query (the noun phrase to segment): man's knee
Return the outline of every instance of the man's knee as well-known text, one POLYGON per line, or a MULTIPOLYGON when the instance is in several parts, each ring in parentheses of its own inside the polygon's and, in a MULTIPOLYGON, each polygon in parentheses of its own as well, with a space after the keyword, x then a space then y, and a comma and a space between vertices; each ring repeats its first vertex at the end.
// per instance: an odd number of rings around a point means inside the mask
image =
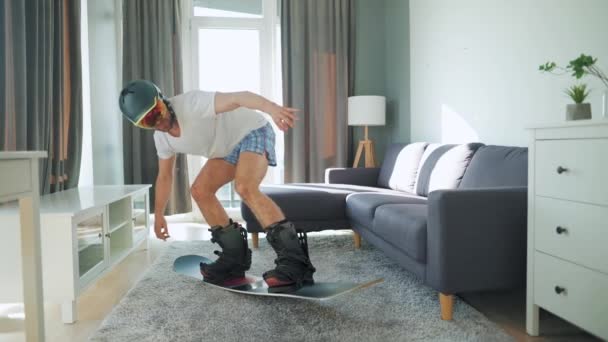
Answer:
POLYGON ((238 179, 235 183, 235 189, 236 191, 243 200, 247 201, 250 199, 252 195, 256 194, 259 190, 257 185, 248 182, 238 181, 238 179))
POLYGON ((190 189, 192 197, 197 201, 203 201, 208 199, 214 196, 215 195, 215 191, 206 187, 202 184, 200 184, 194 183, 191 187, 190 189))

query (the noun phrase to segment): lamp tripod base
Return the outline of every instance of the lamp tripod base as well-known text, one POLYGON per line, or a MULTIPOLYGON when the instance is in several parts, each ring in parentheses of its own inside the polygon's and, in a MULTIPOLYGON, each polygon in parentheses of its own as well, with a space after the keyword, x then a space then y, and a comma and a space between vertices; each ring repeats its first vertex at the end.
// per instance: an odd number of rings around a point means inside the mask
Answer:
POLYGON ((375 167, 375 156, 373 144, 373 141, 367 139, 359 141, 359 143, 354 162, 353 167, 354 168, 358 167, 359 162, 361 158, 361 154, 365 151, 365 168, 371 168, 375 167))

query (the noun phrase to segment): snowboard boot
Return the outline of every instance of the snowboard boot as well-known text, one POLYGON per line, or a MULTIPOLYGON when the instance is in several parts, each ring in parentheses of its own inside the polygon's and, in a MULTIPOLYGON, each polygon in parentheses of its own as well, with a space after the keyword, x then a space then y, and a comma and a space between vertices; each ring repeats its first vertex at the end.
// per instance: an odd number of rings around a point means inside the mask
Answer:
POLYGON ((293 292, 305 285, 314 284, 313 274, 316 270, 311 263, 308 253, 308 248, 306 234, 302 232, 296 233, 294 225, 290 222, 285 220, 272 225, 266 230, 267 240, 275 251, 278 257, 275 260, 276 268, 264 273, 263 277, 268 286, 268 292, 273 293, 284 293, 293 292))
POLYGON ((228 282, 234 281, 245 277, 245 271, 250 270, 252 251, 248 248, 247 233, 245 229, 237 223, 230 220, 230 222, 226 227, 215 226, 210 229, 212 236, 211 242, 218 243, 222 250, 213 252, 220 257, 211 264, 200 263, 200 270, 206 282, 218 285, 222 285, 228 282))

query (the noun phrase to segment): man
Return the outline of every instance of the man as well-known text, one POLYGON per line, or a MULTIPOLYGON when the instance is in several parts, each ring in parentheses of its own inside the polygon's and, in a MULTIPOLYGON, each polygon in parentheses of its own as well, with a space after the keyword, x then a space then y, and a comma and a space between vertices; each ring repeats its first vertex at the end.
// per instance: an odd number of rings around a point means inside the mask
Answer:
POLYGON ((222 250, 214 263, 200 265, 205 281, 220 284, 243 277, 251 264, 251 251, 248 247, 246 230, 237 223, 230 219, 215 195, 218 189, 234 179, 236 190, 255 215, 267 235, 267 240, 278 255, 275 269, 265 272, 263 276, 271 292, 293 292, 305 284, 312 283, 315 270, 309 259, 304 236, 299 238, 292 223, 286 220, 284 215, 276 204, 259 190, 259 186, 266 173, 268 166, 276 166, 274 146, 276 137, 269 121, 255 109, 268 113, 281 131, 286 131, 295 124, 297 110, 280 106, 261 96, 248 92, 221 93, 217 92, 191 91, 168 99, 164 97, 156 85, 146 80, 136 80, 126 85, 120 94, 119 105, 124 116, 136 126, 146 129, 154 129, 154 139, 159 161, 159 171, 155 186, 155 233, 158 239, 166 240, 169 236, 168 226, 163 214, 170 194, 176 152, 205 156, 208 160, 192 184, 191 193, 207 222, 211 226, 212 242, 218 243, 222 250))

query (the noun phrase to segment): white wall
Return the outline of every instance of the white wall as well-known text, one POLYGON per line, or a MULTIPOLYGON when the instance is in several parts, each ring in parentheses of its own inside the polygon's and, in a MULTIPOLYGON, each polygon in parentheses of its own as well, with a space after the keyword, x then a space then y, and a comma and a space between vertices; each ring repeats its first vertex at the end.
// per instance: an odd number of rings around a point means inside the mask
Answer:
MULTIPOLYGON (((565 105, 570 102, 562 90, 576 81, 573 77, 541 74, 537 66, 551 59, 563 66, 584 52, 598 58, 598 64, 608 73, 608 0, 459 0, 410 0, 411 134, 412 141, 459 142, 478 140, 488 144, 526 145, 527 137, 526 126, 534 123, 563 121, 565 117, 565 105)), ((604 90, 598 81, 588 77, 583 79, 593 90, 588 101, 592 106, 593 118, 602 119, 601 97, 604 90)))
POLYGON ((109 0, 88 0, 88 27, 89 71, 91 118, 93 183, 97 185, 120 184, 124 183, 122 140, 122 118, 118 105, 119 83, 121 71, 119 30, 121 17, 121 1, 109 0))

